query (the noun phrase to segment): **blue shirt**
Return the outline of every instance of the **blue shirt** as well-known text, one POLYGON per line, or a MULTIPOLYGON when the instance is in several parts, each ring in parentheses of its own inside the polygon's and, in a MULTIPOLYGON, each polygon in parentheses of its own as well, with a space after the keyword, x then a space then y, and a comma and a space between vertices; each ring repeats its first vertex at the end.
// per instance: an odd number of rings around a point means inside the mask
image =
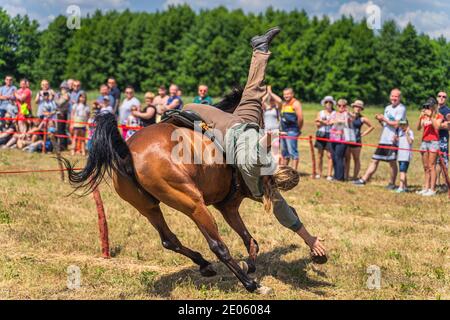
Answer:
POLYGON ((7 87, 6 85, 1 87, 0 88, 0 95, 3 96, 10 96, 11 98, 11 100, 0 100, 0 110, 7 110, 10 105, 13 104, 12 100, 15 100, 14 94, 17 89, 15 86, 13 86, 7 87))
MULTIPOLYGON (((445 105, 439 108, 439 113, 443 115, 445 119, 443 120, 446 121, 448 120, 446 118, 448 114, 450 114, 450 108, 447 106, 445 105)), ((441 129, 443 130, 439 130, 439 135, 440 139, 447 138, 448 141, 449 137, 449 131, 445 129, 441 129)))
MULTIPOLYGON (((111 94, 107 96, 109 97, 109 104, 107 104, 113 108, 115 104, 115 99, 111 94)), ((100 95, 97 99, 96 101, 99 103, 103 104, 104 102, 104 96, 102 95, 100 95)))
POLYGON ((167 102, 167 105, 170 105, 173 101, 178 99, 180 102, 176 109, 179 110, 181 110, 183 107, 183 103, 182 99, 178 96, 170 96, 167 102))

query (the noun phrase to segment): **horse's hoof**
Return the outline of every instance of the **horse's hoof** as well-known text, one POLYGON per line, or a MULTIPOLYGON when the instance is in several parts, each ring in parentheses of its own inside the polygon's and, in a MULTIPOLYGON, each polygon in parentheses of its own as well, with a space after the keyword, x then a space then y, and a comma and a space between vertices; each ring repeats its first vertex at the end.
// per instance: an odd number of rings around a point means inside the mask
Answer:
POLYGON ((246 275, 247 273, 248 275, 249 267, 246 261, 240 261, 239 264, 240 267, 246 275))
POLYGON ((256 267, 253 263, 249 263, 251 264, 248 264, 248 269, 247 274, 252 274, 256 272, 256 267))
POLYGON ((217 273, 214 269, 211 264, 208 264, 208 265, 202 268, 200 268, 200 272, 202 276, 207 277, 212 277, 216 275, 217 273))
POLYGON ((265 295, 269 295, 273 294, 273 289, 269 287, 263 286, 259 286, 255 291, 256 294, 265 295))

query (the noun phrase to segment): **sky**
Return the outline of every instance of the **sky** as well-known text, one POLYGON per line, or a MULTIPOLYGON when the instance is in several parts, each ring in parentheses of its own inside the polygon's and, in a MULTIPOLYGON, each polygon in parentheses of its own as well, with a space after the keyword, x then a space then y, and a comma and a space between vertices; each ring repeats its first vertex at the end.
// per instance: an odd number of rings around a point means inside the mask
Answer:
POLYGON ((230 9, 240 8, 247 12, 258 12, 263 11, 270 6, 277 9, 289 10, 296 9, 303 9, 310 15, 322 16, 327 15, 333 20, 337 19, 344 14, 353 16, 357 20, 367 17, 366 6, 375 5, 379 7, 381 22, 390 19, 394 19, 400 27, 404 27, 410 22, 415 26, 417 30, 436 38, 442 35, 450 40, 450 0, 383 0, 361 1, 353 0, 349 1, 339 0, 151 0, 145 1, 133 0, 9 0, 0 0, 0 6, 11 15, 22 14, 27 14, 38 21, 43 29, 59 14, 66 14, 67 8, 71 5, 76 5, 80 8, 82 16, 97 9, 106 10, 116 9, 121 10, 128 8, 133 11, 150 11, 163 10, 171 5, 186 3, 196 10, 212 8, 222 5, 230 9))

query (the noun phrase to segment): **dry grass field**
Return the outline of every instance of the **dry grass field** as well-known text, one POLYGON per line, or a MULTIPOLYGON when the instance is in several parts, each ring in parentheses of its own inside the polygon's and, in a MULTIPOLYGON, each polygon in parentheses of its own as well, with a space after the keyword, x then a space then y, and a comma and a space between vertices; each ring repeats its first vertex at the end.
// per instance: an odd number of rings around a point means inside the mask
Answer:
MULTIPOLYGON (((319 266, 311 264, 308 248, 288 230, 279 225, 273 216, 265 213, 261 205, 250 201, 245 201, 240 209, 243 219, 261 246, 256 277, 261 283, 274 289, 273 296, 262 296, 247 293, 235 277, 211 253, 204 239, 191 221, 182 214, 163 205, 163 210, 170 226, 185 245, 203 253, 207 259, 214 261, 218 275, 212 278, 202 278, 191 261, 162 247, 157 233, 135 209, 120 199, 113 189, 104 182, 100 188, 107 212, 113 258, 109 260, 101 259, 95 206, 92 196, 81 198, 67 196, 71 191, 70 185, 60 182, 59 173, 39 173, 16 175, 0 175, 0 299, 352 299, 450 299, 450 211, 449 201, 445 193, 433 198, 425 198, 412 193, 396 194, 383 188, 387 182, 388 165, 383 163, 372 181, 367 187, 359 188, 349 183, 338 183, 310 179, 311 163, 308 143, 303 140, 300 144, 302 179, 298 187, 286 194, 288 201, 295 207, 310 230, 326 239, 325 243, 329 253, 329 263, 319 266), (381 289, 369 290, 366 285, 367 269, 371 264, 381 267, 381 289), (76 264, 81 270, 81 288, 74 290, 67 289, 67 267, 76 264)), ((1 150, 0 155, 0 170, 57 168, 56 160, 50 155, 30 154, 15 150, 7 151, 1 150)), ((211 208, 226 243, 235 257, 240 259, 246 257, 245 246, 216 210, 211 208)), ((423 178, 420 155, 415 154, 409 173, 409 181, 414 190, 419 188, 423 178)), ((305 135, 314 134, 313 120, 319 107, 315 105, 305 107, 306 121, 305 135)), ((367 147, 363 149, 363 171, 367 166, 374 149, 367 147)), ((376 144, 380 131, 377 123, 376 131, 366 138, 365 142, 376 144)), ((365 112, 371 117, 382 110, 373 108, 365 112)), ((409 111, 409 118, 415 122, 418 112, 409 111)), ((416 131, 416 148, 420 134, 416 131)))

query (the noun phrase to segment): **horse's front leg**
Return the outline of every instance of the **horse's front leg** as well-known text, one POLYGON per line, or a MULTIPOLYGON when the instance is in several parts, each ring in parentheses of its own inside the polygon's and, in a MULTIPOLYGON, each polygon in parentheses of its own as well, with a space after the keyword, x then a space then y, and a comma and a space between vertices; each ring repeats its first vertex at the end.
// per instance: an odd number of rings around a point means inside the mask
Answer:
POLYGON ((240 204, 242 200, 238 201, 233 201, 229 203, 215 206, 221 213, 226 221, 235 232, 240 236, 244 243, 247 249, 249 256, 247 263, 248 268, 247 273, 254 273, 256 270, 256 261, 257 255, 259 251, 259 247, 257 242, 252 236, 245 225, 241 217, 238 209, 240 204))

